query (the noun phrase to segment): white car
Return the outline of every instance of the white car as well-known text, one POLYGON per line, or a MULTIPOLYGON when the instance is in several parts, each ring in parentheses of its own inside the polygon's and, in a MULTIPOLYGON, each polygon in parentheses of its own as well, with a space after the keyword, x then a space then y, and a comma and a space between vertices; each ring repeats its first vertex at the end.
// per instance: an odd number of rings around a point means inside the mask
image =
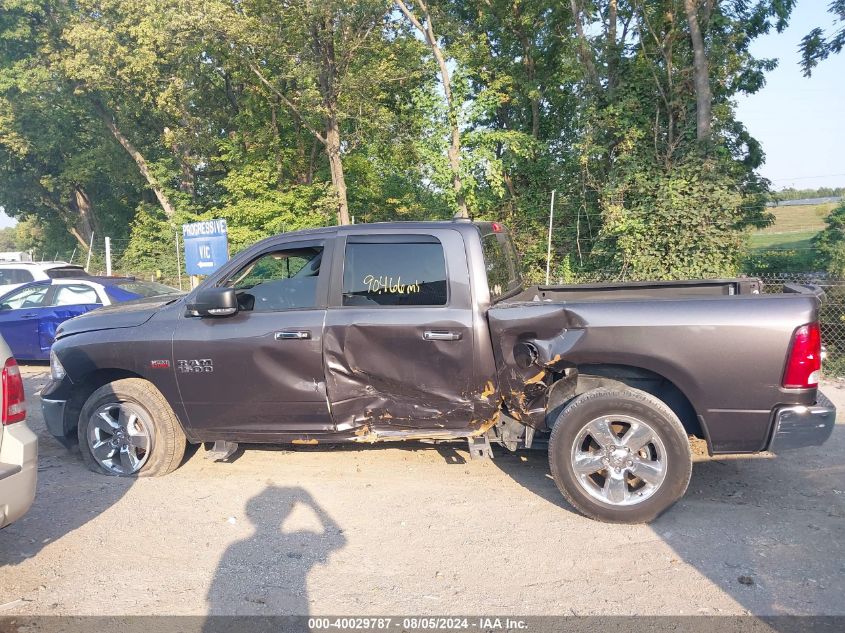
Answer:
POLYGON ((82 266, 73 265, 62 261, 49 261, 47 262, 12 262, 0 263, 0 295, 4 294, 17 287, 29 282, 72 277, 84 277, 89 275, 82 266))
POLYGON ((27 427, 24 387, 18 366, 5 341, 0 336, 0 360, 3 364, 0 379, 2 383, 2 411, 0 411, 0 528, 4 527, 16 520, 26 513, 32 504, 35 496, 37 475, 37 436, 27 427))

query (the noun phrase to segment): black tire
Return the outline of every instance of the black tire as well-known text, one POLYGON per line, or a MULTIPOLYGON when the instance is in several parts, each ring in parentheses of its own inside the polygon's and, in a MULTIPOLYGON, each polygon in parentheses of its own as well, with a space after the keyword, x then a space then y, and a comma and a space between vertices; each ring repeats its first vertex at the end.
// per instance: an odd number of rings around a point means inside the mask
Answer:
POLYGON ((82 407, 77 430, 81 454, 87 467, 97 473, 115 476, 163 476, 175 470, 182 462, 186 448, 186 438, 180 423, 172 409, 158 389, 148 381, 138 378, 126 378, 109 383, 94 391, 82 407), (143 450, 143 463, 136 472, 126 473, 114 472, 100 463, 94 455, 89 440, 89 427, 93 424, 98 410, 112 404, 127 404, 142 416, 147 437, 148 449, 143 450))
POLYGON ((549 442, 549 454, 551 473, 558 488, 569 503, 583 515, 603 522, 622 523, 646 523, 655 519, 684 495, 689 483, 692 467, 692 458, 688 437, 679 419, 665 403, 648 393, 630 388, 598 388, 577 396, 560 413, 554 425, 549 442), (578 478, 573 465, 573 446, 588 426, 600 418, 611 418, 615 415, 628 417, 645 422, 659 439, 665 452, 665 477, 644 500, 627 505, 607 503, 590 494, 578 478))

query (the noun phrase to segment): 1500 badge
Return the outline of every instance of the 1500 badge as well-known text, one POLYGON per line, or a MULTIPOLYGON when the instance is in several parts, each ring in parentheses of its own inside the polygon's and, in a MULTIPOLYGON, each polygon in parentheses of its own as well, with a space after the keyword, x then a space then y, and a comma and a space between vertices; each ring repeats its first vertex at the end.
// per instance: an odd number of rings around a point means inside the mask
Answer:
POLYGON ((177 360, 178 370, 182 373, 208 373, 213 372, 213 363, 212 359, 190 359, 186 360, 177 360))

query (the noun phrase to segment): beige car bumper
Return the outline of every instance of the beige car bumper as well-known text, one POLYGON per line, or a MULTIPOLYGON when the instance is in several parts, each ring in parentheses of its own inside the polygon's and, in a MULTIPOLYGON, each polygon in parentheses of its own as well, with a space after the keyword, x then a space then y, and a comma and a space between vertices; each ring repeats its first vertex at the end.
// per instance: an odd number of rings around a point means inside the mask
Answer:
POLYGON ((2 428, 2 444, 0 444, 0 528, 4 527, 24 515, 31 506, 35 496, 37 476, 37 437, 23 421, 2 428))

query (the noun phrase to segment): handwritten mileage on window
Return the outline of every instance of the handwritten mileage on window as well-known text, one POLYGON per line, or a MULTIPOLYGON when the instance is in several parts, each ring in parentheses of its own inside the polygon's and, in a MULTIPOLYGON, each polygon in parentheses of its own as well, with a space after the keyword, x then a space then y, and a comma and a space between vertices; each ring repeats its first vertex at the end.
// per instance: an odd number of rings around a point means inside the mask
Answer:
POLYGON ((403 284, 400 276, 395 279, 391 276, 376 276, 369 274, 363 278, 363 283, 367 286, 369 294, 397 294, 401 295, 419 293, 421 290, 421 283, 417 280, 411 284, 403 284))

